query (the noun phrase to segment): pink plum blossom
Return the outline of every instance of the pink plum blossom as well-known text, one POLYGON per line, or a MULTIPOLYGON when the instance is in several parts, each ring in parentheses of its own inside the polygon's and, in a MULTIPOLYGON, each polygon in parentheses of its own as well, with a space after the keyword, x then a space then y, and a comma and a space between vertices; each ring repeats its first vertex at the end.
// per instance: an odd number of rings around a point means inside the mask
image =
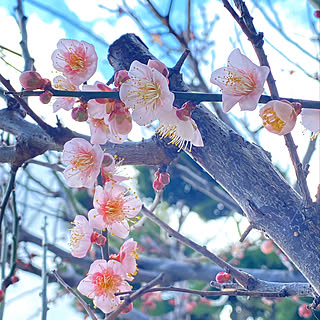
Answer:
POLYGON ((109 115, 105 113, 105 116, 101 118, 97 118, 89 117, 88 120, 90 128, 91 136, 91 140, 89 141, 93 144, 104 144, 108 141, 112 142, 113 143, 120 144, 124 142, 127 138, 127 134, 122 134, 117 131, 117 127, 114 126, 113 123, 109 123, 109 115))
POLYGON ((88 121, 90 128, 91 137, 90 142, 93 144, 104 144, 109 140, 108 138, 110 135, 110 129, 104 118, 101 118, 101 119, 89 117, 88 121))
POLYGON ((166 112, 159 115, 159 119, 160 123, 156 131, 160 136, 160 138, 164 138, 168 137, 171 139, 171 143, 175 145, 180 149, 191 151, 192 146, 202 147, 204 145, 202 139, 201 135, 194 120, 190 117, 186 116, 182 119, 177 114, 178 109, 174 106, 171 110, 166 112))
POLYGON ((173 93, 169 89, 166 77, 157 70, 141 63, 138 61, 133 61, 130 67, 128 74, 130 78, 123 83, 120 88, 120 98, 127 107, 133 108, 132 119, 140 125, 146 125, 156 120, 161 112, 169 112, 172 108, 174 97, 173 93))
MULTIPOLYGON (((79 87, 73 84, 66 78, 62 76, 58 76, 53 79, 53 88, 59 90, 75 91, 79 90, 79 87)), ((62 108, 63 109, 67 111, 71 110, 77 98, 75 97, 60 97, 62 98, 57 98, 53 105, 53 111, 55 112, 62 108)))
POLYGON ((67 78, 75 85, 79 85, 91 78, 95 72, 97 68, 97 62, 98 58, 93 45, 90 44, 84 41, 78 42, 80 41, 69 39, 60 39, 57 45, 57 49, 53 52, 52 57, 53 65, 55 69, 62 72, 66 78, 67 78))
POLYGON ((105 228, 110 232, 121 238, 126 238, 129 233, 129 225, 127 220, 138 215, 142 207, 142 203, 138 197, 133 195, 125 196, 126 188, 110 181, 105 184, 104 188, 96 186, 93 203, 94 209, 91 209, 88 214, 90 222, 94 228, 101 230, 105 228))
POLYGON ((136 251, 137 249, 137 242, 131 238, 126 241, 125 241, 121 247, 119 252, 117 256, 114 254, 110 255, 109 259, 115 260, 121 263, 128 275, 128 280, 133 280, 133 277, 130 275, 135 275, 137 272, 137 265, 136 261, 139 257, 136 251))
POLYGON ((307 129, 314 133, 314 137, 315 136, 320 132, 320 109, 309 109, 303 108, 301 112, 302 125, 307 129))
POLYGON ((289 133, 294 127, 296 122, 297 116, 294 108, 289 102, 285 101, 272 100, 268 102, 265 106, 261 108, 259 114, 263 121, 263 124, 266 129, 271 132, 280 135, 284 135, 289 133))
POLYGON ((92 188, 99 173, 103 158, 103 151, 99 145, 92 145, 87 141, 81 138, 74 138, 66 143, 64 146, 63 155, 63 162, 67 164, 67 168, 64 170, 64 174, 67 184, 71 187, 79 188, 81 187, 92 188))
POLYGON ((224 112, 228 112, 235 104, 239 103, 241 110, 254 110, 257 106, 260 97, 263 92, 263 87, 270 70, 267 66, 257 66, 249 59, 241 53, 239 49, 234 49, 228 57, 228 63, 227 67, 219 68, 212 73, 210 80, 215 85, 219 86, 222 92, 223 110, 224 112))
POLYGON ((120 296, 115 296, 115 293, 122 292, 131 291, 130 285, 125 281, 126 273, 122 265, 117 261, 113 260, 105 261, 107 260, 98 259, 91 264, 87 277, 80 282, 77 288, 80 293, 93 300, 94 305, 103 311, 105 314, 109 313, 118 307, 121 303, 120 296))
POLYGON ((77 215, 72 223, 74 225, 71 231, 70 241, 70 245, 72 249, 71 254, 75 257, 81 258, 85 257, 88 251, 90 250, 92 243, 93 228, 90 226, 88 221, 85 217, 81 215, 77 215))

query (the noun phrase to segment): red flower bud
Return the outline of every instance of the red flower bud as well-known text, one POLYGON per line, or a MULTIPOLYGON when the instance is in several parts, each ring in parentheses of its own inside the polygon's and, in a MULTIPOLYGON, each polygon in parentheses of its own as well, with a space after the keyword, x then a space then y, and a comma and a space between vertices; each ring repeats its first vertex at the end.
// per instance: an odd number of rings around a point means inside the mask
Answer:
POLYGON ((132 311, 133 307, 133 303, 131 303, 120 313, 124 314, 129 312, 132 311))
POLYGON ((5 293, 1 288, 0 290, 0 302, 3 302, 5 297, 5 293))
POLYGON ((129 74, 128 76, 128 71, 124 70, 120 70, 118 71, 117 71, 114 77, 114 85, 118 88, 120 88, 123 83, 129 79, 130 79, 129 74))
POLYGON ((163 184, 164 185, 168 185, 170 182, 170 177, 169 173, 165 172, 161 172, 158 178, 159 182, 163 184))
POLYGON ((53 95, 50 91, 46 91, 40 95, 40 101, 44 104, 48 104, 50 102, 53 95))
POLYGON ((165 186, 165 185, 161 183, 157 178, 155 181, 154 179, 153 185, 153 189, 156 191, 161 191, 165 186))
POLYGON ((224 272, 219 272, 216 276, 216 282, 221 283, 226 283, 230 281, 231 277, 232 276, 228 273, 224 272))
POLYGON ((16 283, 20 280, 18 276, 15 275, 10 278, 10 279, 12 283, 12 284, 16 283))
POLYGON ((33 90, 40 89, 44 88, 45 82, 44 80, 38 72, 32 71, 25 71, 20 75, 19 79, 22 86, 25 90, 33 90))
POLYGON ((78 106, 80 107, 76 107, 72 109, 72 113, 71 114, 73 119, 76 121, 82 122, 87 120, 88 118, 88 113, 87 108, 86 108, 82 105, 78 106))

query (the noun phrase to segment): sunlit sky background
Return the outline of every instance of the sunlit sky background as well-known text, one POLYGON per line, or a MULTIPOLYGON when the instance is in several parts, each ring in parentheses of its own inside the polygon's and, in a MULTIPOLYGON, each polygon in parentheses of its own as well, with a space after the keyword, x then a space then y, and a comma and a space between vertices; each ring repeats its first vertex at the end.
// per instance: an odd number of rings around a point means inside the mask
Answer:
MULTIPOLYGON (((152 43, 149 35, 141 31, 129 17, 124 15, 119 19, 117 15, 99 6, 99 4, 115 10, 122 1, 106 0, 36 0, 24 0, 24 12, 28 18, 28 44, 31 55, 35 60, 36 69, 44 77, 52 79, 58 73, 53 69, 50 57, 59 39, 70 38, 81 40, 94 44, 99 58, 98 71, 89 82, 106 81, 113 75, 112 68, 108 65, 107 56, 108 44, 110 44, 123 34, 129 32, 136 33, 147 43, 151 51, 162 61, 169 66, 173 65, 181 53, 173 53, 171 57, 160 54, 158 43, 152 43), (83 31, 79 30, 78 25, 83 26, 83 31), (90 33, 93 29, 94 36, 90 33)), ((318 63, 284 40, 279 33, 272 28, 257 9, 253 9, 254 22, 259 30, 264 32, 266 41, 265 48, 281 96, 286 97, 319 100, 319 86, 317 81, 308 77, 300 70, 285 59, 267 43, 270 42, 291 59, 301 65, 308 73, 313 74, 320 69, 318 63)), ((257 59, 251 46, 242 35, 242 47, 236 40, 235 33, 236 27, 231 17, 219 1, 210 0, 193 0, 193 21, 200 24, 199 4, 205 5, 209 21, 217 14, 221 18, 216 24, 212 33, 212 39, 215 43, 207 55, 208 64, 202 67, 203 75, 209 85, 210 74, 213 70, 226 64, 227 57, 234 47, 240 47, 248 57, 257 63, 257 59)), ((286 34, 297 42, 302 47, 313 55, 317 53, 315 44, 310 39, 312 35, 307 14, 313 11, 306 1, 284 0, 282 1, 272 1, 278 13, 286 34)), ((5 310, 5 319, 39 319, 40 297, 36 303, 34 292, 40 292, 41 281, 38 277, 30 275, 8 290, 8 303, 5 310), (17 297, 20 293, 24 295, 23 305, 17 297), (28 290, 33 290, 33 294, 22 293, 28 290)), ((229 221, 225 220, 219 222, 203 224, 196 214, 191 214, 190 219, 191 223, 185 223, 183 232, 200 242, 207 243, 213 249, 220 248, 230 236, 230 230, 236 228, 230 224, 227 231, 222 231, 211 241, 213 230, 223 230, 223 225, 229 221), (200 235, 196 230, 202 230, 200 235)), ((13 16, 16 2, 12 0, 0 0, 0 44, 21 53, 19 43, 21 39, 19 29, 13 16)), ((260 137, 261 143, 266 150, 272 153, 273 161, 289 174, 291 181, 295 180, 292 165, 282 138, 262 130, 260 137)), ((57 319, 58 313, 60 319, 80 319, 72 308, 68 308, 71 297, 64 297, 54 304, 48 314, 48 319, 57 319)), ((310 172, 308 180, 312 196, 314 196, 319 182, 319 144, 310 163, 310 172)), ((308 144, 309 134, 298 122, 292 133, 298 148, 299 155, 303 156, 308 144)), ((56 120, 52 107, 40 104, 36 98, 31 98, 30 104, 34 111, 42 115, 53 126, 56 120)), ((172 23, 177 27, 185 27, 186 1, 175 1, 172 23)), ((237 106, 231 113, 233 118, 246 116, 251 129, 259 128, 261 122, 257 112, 242 113, 237 106)), ((88 125, 76 123, 70 120, 70 114, 61 109, 58 114, 62 121, 72 129, 89 134, 88 125)), ((20 88, 18 78, 20 73, 0 62, 1 73, 10 80, 15 88, 20 88)), ((23 60, 7 53, 5 59, 19 69, 23 69, 23 60)), ((147 25, 154 21, 140 5, 137 12, 143 17, 143 23, 147 25)), ((135 140, 140 140, 142 135, 138 127, 130 137, 135 140)), ((49 285, 49 297, 54 295, 55 285, 49 285)), ((137 2, 132 0, 126 1, 134 10, 137 2)), ((164 1, 158 0, 165 9, 164 1)), ((5 106, 0 99, 0 108, 5 106)), ((214 91, 218 92, 217 88, 211 85, 214 91)), ((249 2, 248 7, 252 9, 253 5, 249 2)))

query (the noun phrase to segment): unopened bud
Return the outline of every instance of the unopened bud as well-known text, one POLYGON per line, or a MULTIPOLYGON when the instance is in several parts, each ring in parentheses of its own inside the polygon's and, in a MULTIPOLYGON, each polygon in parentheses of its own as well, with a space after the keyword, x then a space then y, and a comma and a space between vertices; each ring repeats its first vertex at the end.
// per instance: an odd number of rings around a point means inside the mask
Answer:
POLYGON ((106 237, 101 234, 97 233, 98 232, 93 232, 91 236, 91 242, 96 244, 97 245, 101 246, 105 245, 106 241, 106 237))
POLYGON ((153 189, 156 191, 161 191, 165 186, 165 185, 161 183, 157 178, 155 181, 154 179, 153 185, 153 189))
POLYGON ((79 106, 74 108, 73 107, 71 115, 74 120, 77 121, 82 122, 87 120, 88 118, 88 113, 87 108, 86 108, 82 105, 79 106))
POLYGON ((10 278, 10 279, 12 283, 12 284, 16 283, 20 280, 18 276, 14 275, 10 278))
POLYGON ((118 88, 120 88, 123 83, 129 79, 130 79, 129 74, 128 76, 128 71, 124 70, 120 70, 118 71, 117 71, 114 77, 114 85, 118 88))
POLYGON ((39 98, 40 98, 40 101, 44 104, 48 104, 50 102, 53 95, 52 92, 48 91, 45 91, 45 92, 41 94, 39 98))
POLYGON ((221 283, 226 283, 230 281, 231 277, 232 276, 228 273, 224 272, 219 272, 216 276, 216 282, 221 283))
POLYGON ((131 303, 120 313, 124 314, 129 312, 132 311, 133 307, 133 303, 131 303))
POLYGON ((38 72, 32 71, 25 71, 20 75, 19 79, 22 86, 25 90, 33 90, 40 89, 44 88, 45 82, 44 80, 38 72))
POLYGON ((168 185, 170 182, 170 177, 169 173, 165 172, 161 172, 158 179, 159 179, 159 182, 165 185, 168 185))
POLYGON ((5 297, 5 293, 1 288, 0 290, 0 302, 3 302, 5 297))

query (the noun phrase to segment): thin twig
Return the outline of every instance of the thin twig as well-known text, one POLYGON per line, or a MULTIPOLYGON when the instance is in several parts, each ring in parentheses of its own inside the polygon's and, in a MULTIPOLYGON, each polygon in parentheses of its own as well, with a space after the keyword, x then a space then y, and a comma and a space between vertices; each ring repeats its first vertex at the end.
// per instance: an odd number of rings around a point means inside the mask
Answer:
POLYGON ((154 222, 162 228, 168 232, 168 234, 176 239, 180 242, 200 253, 207 258, 212 261, 234 277, 240 285, 247 289, 252 285, 254 281, 253 277, 238 270, 208 250, 207 250, 205 246, 201 246, 192 241, 184 236, 173 229, 168 225, 157 217, 151 212, 143 206, 142 211, 148 218, 154 222))
POLYGON ((42 291, 41 295, 42 301, 41 316, 41 320, 46 320, 47 318, 47 313, 48 309, 47 304, 47 285, 48 281, 47 266, 47 252, 48 248, 47 229, 47 218, 48 217, 44 216, 43 224, 42 228, 43 232, 42 247, 43 251, 42 262, 42 270, 41 274, 42 280, 42 291))
POLYGON ((78 300, 82 306, 86 311, 91 318, 93 320, 98 320, 89 306, 81 297, 80 295, 67 284, 57 272, 56 270, 52 270, 51 273, 55 276, 57 280, 66 290, 68 292, 74 295, 78 300))
MULTIPOLYGON (((119 91, 112 91, 108 92, 104 91, 66 91, 62 90, 50 89, 51 93, 55 96, 60 97, 82 97, 87 100, 99 98, 119 99, 119 91)), ((190 100, 198 102, 222 102, 222 95, 220 94, 207 93, 197 92, 192 92, 172 91, 176 99, 184 100, 186 101, 190 100)), ((294 102, 301 103, 302 108, 320 109, 320 101, 307 100, 301 99, 289 98, 281 97, 277 99, 286 100, 290 102, 294 102)), ((6 95, 11 94, 15 96, 21 97, 28 96, 39 96, 45 91, 33 91, 11 92, 9 89, 9 92, 5 92, 6 95)), ((270 96, 266 95, 261 95, 259 102, 260 103, 264 104, 274 99, 270 96)), ((177 63, 179 68, 179 61, 184 57, 184 53, 177 63)), ((184 52, 187 53, 187 50, 184 52)))
POLYGON ((16 170, 12 169, 11 172, 9 183, 6 191, 5 196, 3 200, 1 205, 0 216, 0 232, 1 234, 2 223, 4 216, 6 207, 8 203, 11 193, 13 190, 15 186, 15 184, 16 170))
POLYGON ((22 40, 21 38, 20 44, 22 51, 23 56, 25 63, 24 67, 24 71, 31 70, 35 69, 34 68, 34 60, 30 55, 30 51, 29 53, 27 38, 28 38, 26 25, 27 19, 27 18, 24 14, 22 0, 17 0, 17 7, 15 8, 16 18, 18 24, 20 29, 22 40))
POLYGON ((241 236, 240 240, 239 241, 239 242, 243 242, 248 235, 252 230, 253 228, 254 227, 250 224, 246 229, 241 236))
POLYGON ((123 302, 119 307, 119 308, 109 315, 105 317, 105 320, 113 320, 117 319, 117 317, 128 305, 141 296, 147 291, 156 285, 161 282, 164 275, 165 274, 161 273, 151 281, 144 286, 142 287, 125 298, 123 302))

